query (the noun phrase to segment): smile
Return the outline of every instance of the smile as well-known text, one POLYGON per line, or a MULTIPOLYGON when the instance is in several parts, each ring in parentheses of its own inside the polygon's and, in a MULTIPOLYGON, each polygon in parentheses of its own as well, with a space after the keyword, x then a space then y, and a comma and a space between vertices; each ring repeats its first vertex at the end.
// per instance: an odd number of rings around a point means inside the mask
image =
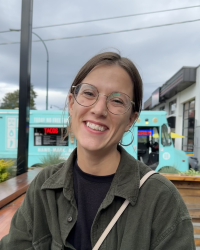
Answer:
POLYGON ((107 128, 103 126, 98 125, 90 122, 86 122, 86 126, 94 130, 99 131, 105 131, 107 128))

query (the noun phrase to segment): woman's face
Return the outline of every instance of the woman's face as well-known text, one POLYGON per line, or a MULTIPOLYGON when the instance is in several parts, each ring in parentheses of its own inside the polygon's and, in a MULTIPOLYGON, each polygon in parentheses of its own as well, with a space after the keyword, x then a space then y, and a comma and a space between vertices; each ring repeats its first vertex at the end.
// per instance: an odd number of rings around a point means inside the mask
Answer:
MULTIPOLYGON (((84 107, 78 104, 74 98, 74 97, 71 93, 69 96, 69 111, 71 118, 72 130, 77 140, 77 147, 89 151, 97 151, 102 150, 106 152, 113 149, 116 149, 117 145, 125 132, 130 128, 134 121, 137 117, 137 113, 131 113, 132 107, 124 114, 119 115, 115 115, 111 113, 107 110, 106 103, 106 96, 100 94, 97 102, 92 106, 88 107, 84 107)), ((98 65, 86 76, 82 83, 87 83, 95 86, 98 90, 98 92, 107 95, 107 96, 113 92, 120 92, 124 93, 130 97, 133 102, 133 84, 131 78, 125 70, 119 66, 115 65, 98 65)))

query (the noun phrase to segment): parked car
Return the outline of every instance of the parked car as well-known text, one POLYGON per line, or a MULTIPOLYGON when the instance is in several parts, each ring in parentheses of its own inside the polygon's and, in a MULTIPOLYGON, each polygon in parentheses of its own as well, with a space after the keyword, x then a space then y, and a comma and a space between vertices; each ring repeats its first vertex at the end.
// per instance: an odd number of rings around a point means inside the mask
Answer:
POLYGON ((195 170, 195 171, 199 171, 200 169, 199 170, 198 159, 195 157, 193 157, 189 156, 188 159, 189 157, 188 161, 189 159, 189 168, 191 168, 195 170))

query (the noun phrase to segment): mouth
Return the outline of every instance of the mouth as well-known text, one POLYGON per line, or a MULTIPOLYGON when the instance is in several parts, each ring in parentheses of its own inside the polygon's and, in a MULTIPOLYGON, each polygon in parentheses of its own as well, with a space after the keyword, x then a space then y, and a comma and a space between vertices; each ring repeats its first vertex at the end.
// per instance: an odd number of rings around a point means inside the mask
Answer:
POLYGON ((86 126, 93 130, 97 131, 101 131, 102 132, 108 130, 108 127, 102 124, 93 123, 93 122, 86 121, 85 124, 86 126))

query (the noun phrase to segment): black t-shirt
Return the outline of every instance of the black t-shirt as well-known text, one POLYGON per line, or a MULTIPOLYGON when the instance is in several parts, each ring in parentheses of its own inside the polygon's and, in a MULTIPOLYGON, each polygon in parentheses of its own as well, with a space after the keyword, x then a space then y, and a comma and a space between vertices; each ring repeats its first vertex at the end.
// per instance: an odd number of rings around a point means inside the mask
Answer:
POLYGON ((96 176, 88 174, 82 171, 77 164, 77 160, 74 165, 73 174, 74 185, 74 189, 75 197, 78 209, 78 216, 77 221, 69 235, 68 242, 72 244, 77 250, 90 250, 92 249, 91 245, 90 234, 92 224, 96 214, 107 193, 109 189, 114 176, 114 174, 107 176, 96 176))

